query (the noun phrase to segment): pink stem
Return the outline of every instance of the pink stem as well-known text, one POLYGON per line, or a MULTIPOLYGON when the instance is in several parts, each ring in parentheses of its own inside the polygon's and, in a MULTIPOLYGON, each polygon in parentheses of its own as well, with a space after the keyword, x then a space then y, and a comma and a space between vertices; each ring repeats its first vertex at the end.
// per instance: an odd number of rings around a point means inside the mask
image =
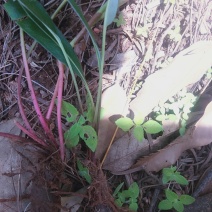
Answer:
POLYGON ((56 86, 54 92, 53 96, 51 100, 50 107, 49 105, 48 111, 46 115, 46 120, 50 120, 51 115, 55 102, 55 100, 58 94, 58 88, 59 82, 59 78, 58 78, 56 86))
POLYGON ((0 136, 5 137, 14 141, 16 141, 29 142, 29 140, 23 137, 16 135, 15 135, 8 133, 0 132, 0 136))
POLYGON ((25 114, 21 100, 21 79, 23 71, 23 68, 21 67, 18 78, 17 94, 19 108, 21 115, 22 118, 26 127, 29 132, 35 135, 35 133, 34 131, 31 127, 25 114))
POLYGON ((48 145, 36 136, 24 128, 19 122, 15 122, 15 123, 20 130, 21 130, 31 138, 37 142, 38 143, 44 146, 46 146, 48 145))
POLYGON ((58 62, 59 73, 58 82, 58 94, 57 111, 57 115, 58 129, 60 145, 60 153, 62 161, 64 161, 65 157, 64 143, 62 127, 61 116, 62 99, 63 85, 64 68, 63 64, 59 61, 58 62))
POLYGON ((27 79, 28 86, 30 90, 31 94, 32 102, 33 100, 34 107, 39 119, 42 126, 48 137, 56 144, 56 141, 54 137, 45 120, 43 116, 39 107, 37 99, 33 88, 31 78, 29 69, 26 54, 24 44, 23 39, 24 41, 23 32, 22 30, 21 37, 21 45, 23 61, 26 75, 27 79))

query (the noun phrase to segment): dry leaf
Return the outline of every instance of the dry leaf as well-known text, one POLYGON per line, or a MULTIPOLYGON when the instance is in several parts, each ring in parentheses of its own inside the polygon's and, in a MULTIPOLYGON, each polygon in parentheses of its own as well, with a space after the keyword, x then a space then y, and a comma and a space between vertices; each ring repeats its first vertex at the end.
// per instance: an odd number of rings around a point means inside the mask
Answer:
POLYGON ((176 56, 171 64, 167 67, 149 76, 145 82, 142 88, 138 93, 136 98, 131 102, 130 107, 134 114, 142 112, 143 115, 146 116, 152 111, 152 109, 160 103, 163 103, 178 92, 183 88, 189 85, 198 81, 205 73, 207 69, 211 67, 212 63, 212 41, 201 41, 194 44, 188 48, 182 51, 176 56))
POLYGON ((107 149, 110 142, 116 129, 116 126, 113 119, 116 118, 121 117, 122 113, 123 115, 127 112, 124 112, 125 108, 128 109, 128 106, 126 105, 127 99, 125 91, 118 85, 120 84, 116 84, 106 89, 107 90, 103 93, 102 98, 101 106, 104 110, 104 114, 100 121, 99 125, 98 138, 98 143, 95 155, 96 158, 101 160, 103 157, 106 150, 107 149))
POLYGON ((207 106, 203 116, 202 117, 196 124, 194 127, 189 128, 184 136, 180 137, 179 137, 171 144, 164 149, 149 156, 144 158, 142 158, 133 166, 130 169, 116 174, 127 174, 135 172, 143 169, 147 171, 155 171, 157 172, 164 168, 174 164, 176 161, 185 150, 202 146, 212 143, 212 102, 207 106))

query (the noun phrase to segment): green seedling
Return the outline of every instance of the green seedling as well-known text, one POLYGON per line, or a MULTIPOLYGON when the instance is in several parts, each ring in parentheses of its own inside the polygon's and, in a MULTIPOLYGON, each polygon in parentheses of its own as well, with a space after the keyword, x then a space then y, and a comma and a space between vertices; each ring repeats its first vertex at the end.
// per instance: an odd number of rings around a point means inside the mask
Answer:
POLYGON ((177 26, 175 26, 174 29, 172 29, 168 32, 170 39, 177 42, 181 40, 182 36, 180 33, 180 29, 181 30, 179 25, 177 26))
POLYGON ((188 195, 179 195, 169 189, 166 189, 165 191, 166 199, 161 201, 158 206, 159 209, 162 210, 169 210, 173 208, 174 209, 179 212, 183 212, 184 210, 184 205, 188 205, 192 204, 195 200, 194 198, 188 195))
POLYGON ((149 26, 152 25, 150 24, 152 23, 148 24, 142 27, 141 26, 137 27, 136 31, 136 35, 138 36, 142 36, 146 38, 148 37, 149 26))
POLYGON ((89 172, 88 168, 84 166, 83 165, 80 161, 81 160, 77 160, 77 166, 79 170, 78 172, 81 177, 85 178, 86 181, 90 184, 91 184, 91 180, 92 180, 90 175, 89 172))
POLYGON ((175 170, 178 168, 174 167, 171 166, 170 168, 164 168, 162 171, 163 177, 162 175, 162 180, 163 184, 165 184, 169 182, 174 181, 179 184, 182 185, 188 185, 188 183, 187 179, 180 174, 181 173, 175 170))
MULTIPOLYGON (((182 212, 184 209, 184 205, 188 205, 193 203, 195 200, 194 198, 188 195, 179 195, 169 189, 166 189, 165 191, 166 199, 161 201, 158 206, 159 209, 162 210, 169 210, 173 208, 177 211, 180 212, 182 212)), ((181 173, 175 170, 178 168, 170 166, 172 167, 168 168, 164 168, 162 172, 162 180, 163 184, 167 184, 169 182, 173 181, 181 185, 188 185, 188 183, 187 179, 180 174, 181 173)))
POLYGON ((149 120, 145 122, 144 121, 144 117, 141 116, 143 115, 136 115, 133 121, 132 119, 131 119, 127 117, 120 118, 115 122, 117 126, 123 130, 124 131, 129 131, 132 127, 132 130, 133 134, 138 141, 142 141, 144 138, 144 131, 147 133, 151 134, 155 134, 162 131, 162 125, 157 122, 153 120, 149 120))
POLYGON ((125 24, 126 22, 124 18, 123 19, 123 15, 121 12, 118 17, 119 18, 115 18, 113 22, 115 22, 117 27, 121 27, 120 26, 125 24))
POLYGON ((180 121, 180 129, 179 131, 181 136, 185 134, 186 128, 186 124, 189 117, 190 116, 188 116, 196 102, 196 97, 191 93, 186 92, 186 90, 182 90, 179 94, 178 97, 173 98, 173 97, 169 99, 166 103, 163 104, 158 106, 159 107, 154 108, 154 112, 156 112, 156 119, 157 121, 170 120, 175 120, 179 119, 180 121))
POLYGON ((137 199, 139 195, 139 188, 137 183, 135 182, 133 183, 132 183, 128 190, 126 190, 120 191, 124 183, 121 183, 115 190, 113 194, 114 199, 115 197, 115 202, 117 205, 117 206, 121 207, 125 205, 129 205, 129 209, 132 211, 137 211, 138 207, 137 199))
POLYGON ((72 123, 73 123, 69 130, 66 131, 64 135, 66 146, 69 148, 75 147, 79 142, 81 138, 90 149, 94 152, 96 148, 97 144, 97 136, 96 132, 92 126, 85 124, 89 121, 87 117, 88 117, 89 113, 87 113, 83 114, 86 116, 79 115, 78 111, 74 106, 67 102, 63 101, 62 102, 62 115, 66 117, 67 122, 72 123))

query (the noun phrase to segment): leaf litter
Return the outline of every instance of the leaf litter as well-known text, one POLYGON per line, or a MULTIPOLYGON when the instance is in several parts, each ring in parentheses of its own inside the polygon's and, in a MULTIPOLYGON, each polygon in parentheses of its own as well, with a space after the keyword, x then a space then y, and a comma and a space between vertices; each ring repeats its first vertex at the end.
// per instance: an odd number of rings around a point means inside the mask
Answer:
MULTIPOLYGON (((164 102, 170 97, 177 93, 181 88, 188 87, 192 84, 196 85, 198 81, 202 81, 202 77, 208 66, 211 66, 210 58, 211 52, 211 41, 203 41, 193 45, 192 44, 200 40, 209 40, 208 21, 210 15, 208 12, 209 4, 206 0, 204 3, 195 1, 193 7, 186 1, 183 3, 167 6, 159 1, 148 2, 134 2, 122 8, 123 19, 125 19, 125 23, 121 26, 125 34, 120 36, 116 45, 120 45, 118 49, 118 54, 125 54, 126 48, 132 52, 127 61, 136 58, 137 62, 133 61, 128 67, 127 63, 120 68, 118 72, 119 82, 122 85, 127 82, 125 89, 115 84, 108 92, 107 103, 104 103, 104 96, 102 102, 107 112, 104 116, 104 121, 99 129, 99 141, 97 149, 96 158, 101 159, 105 152, 114 133, 116 127, 114 122, 119 116, 128 114, 128 109, 136 111, 142 110, 146 117, 158 103, 164 102), (123 106, 126 102, 127 96, 125 91, 127 86, 131 85, 135 72, 142 60, 148 46, 149 38, 141 35, 136 35, 136 28, 145 28, 145 33, 151 38, 152 33, 157 30, 159 22, 159 31, 154 48, 149 60, 144 66, 144 70, 139 79, 142 83, 138 86, 136 96, 126 108, 126 113, 123 113, 123 106), (175 29, 169 23, 181 17, 180 23, 182 28, 181 32, 184 36, 181 41, 175 42, 169 39, 168 29, 175 29), (165 61, 169 56, 175 56, 175 61, 164 69, 158 70, 157 66, 161 61, 165 61), (191 24, 193 23, 193 29, 189 29, 184 21, 189 19, 191 24), (193 18, 185 15, 182 11, 187 11, 189 15, 192 9, 193 18), (201 21, 199 20, 201 11, 205 11, 201 21), (195 20, 201 25, 199 30, 195 20), (200 45, 208 47, 205 51, 200 45), (198 12, 194 8, 201 8, 198 12), (179 17, 174 16, 174 11, 179 17), (132 67, 132 63, 135 63, 135 67, 132 67), (125 51, 119 53, 120 49, 125 51), (149 20, 152 24, 148 24, 149 20), (155 74, 152 73, 157 70, 155 74)), ((153 146, 149 145, 148 137, 143 140, 143 142, 138 142, 133 136, 131 132, 123 135, 123 131, 116 135, 117 140, 114 143, 105 161, 103 168, 111 171, 116 174, 124 174, 124 171, 133 168, 140 168, 139 166, 147 167, 147 170, 154 170, 159 171, 164 165, 173 164, 182 155, 183 149, 191 144, 180 145, 180 141, 184 140, 189 140, 191 135, 196 136, 195 142, 193 147, 209 143, 210 127, 206 122, 210 123, 210 119, 206 119, 206 115, 211 113, 205 110, 205 114, 193 128, 188 127, 188 132, 182 137, 177 138, 180 135, 173 131, 178 129, 177 127, 163 135, 153 139, 153 146), (136 167, 136 160, 145 155, 144 159, 139 160, 140 165, 136 167), (156 160, 157 156, 163 163, 157 165, 156 160), (168 162, 164 161, 163 157, 167 156, 168 162), (151 154, 163 148, 165 149, 155 153, 151 154), (199 144, 201 139, 203 139, 203 143, 199 144), (207 129, 201 129, 206 127, 207 125, 207 129), (169 144, 170 146, 164 147, 169 144)), ((42 83, 47 87, 47 92, 55 84, 54 71, 48 72, 54 69, 48 59, 41 63, 36 61, 38 58, 31 58, 38 66, 31 69, 41 77, 34 77, 35 81, 43 78, 42 82, 38 87, 38 95, 42 83), (38 70, 41 64, 47 64, 42 70, 38 70), (52 82, 46 80, 46 73, 48 73, 52 82)), ((15 76, 11 72, 10 61, 4 56, 1 61, 1 66, 4 73, 8 73, 10 79, 15 76)), ((147 189, 144 188, 140 207, 148 207, 151 201, 146 193, 147 189)), ((97 183, 104 182, 102 176, 96 179, 96 189, 92 186, 90 193, 92 197, 99 193, 97 187, 105 189, 97 183)), ((64 98, 69 99, 73 94, 70 79, 67 78, 67 88, 64 92, 64 98)), ((5 98, 7 94, 11 94, 3 84, 3 87, 6 92, 3 95, 3 105, 11 105, 10 100, 5 98)), ((65 24, 61 24, 64 31, 67 31, 67 36, 72 36, 68 31, 69 26, 65 24)), ((45 99, 41 96, 40 104, 46 104, 49 100, 48 95, 45 99)), ((27 104, 28 110, 28 114, 33 117, 31 106, 27 104)), ((194 115, 195 121, 197 116, 201 116, 204 106, 200 109, 198 114, 194 115)), ((43 49, 39 47, 34 50, 37 56, 43 49)), ((83 55, 85 48, 78 53, 84 61, 83 55)), ((18 56, 18 49, 15 45, 13 52, 18 56)), ((122 66, 112 59, 112 67, 114 62, 116 66, 122 66)), ((81 149, 75 149, 74 154, 79 151, 81 155, 81 149)), ((148 184, 150 182, 144 178, 143 182, 148 184)), ((136 179, 137 174, 133 174, 133 180, 136 179)), ((101 30, 101 26, 97 24, 96 27, 101 30)), ((93 172, 99 169, 94 166, 93 172)), ((107 40, 111 42, 111 34, 107 40)), ((95 86, 96 78, 91 86, 95 86)), ((5 36, 0 36, 2 42, 5 36)), ((69 23, 64 16, 65 23, 69 23)), ((3 118, 7 117, 3 112, 3 118)), ((151 189, 147 191, 153 193, 151 189)))

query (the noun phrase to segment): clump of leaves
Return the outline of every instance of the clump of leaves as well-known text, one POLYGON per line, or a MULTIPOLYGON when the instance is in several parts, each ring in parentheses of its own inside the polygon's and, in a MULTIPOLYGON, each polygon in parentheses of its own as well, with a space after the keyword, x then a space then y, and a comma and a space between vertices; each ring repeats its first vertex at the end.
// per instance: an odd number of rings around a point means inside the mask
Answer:
MULTIPOLYGON (((189 195, 179 195, 169 189, 166 189, 165 192, 166 199, 163 200, 159 203, 158 208, 161 210, 169 210, 173 208, 177 211, 179 212, 183 212, 184 210, 184 205, 188 205, 192 204, 195 200, 194 198, 189 195)), ((181 173, 175 170, 178 168, 170 166, 172 167, 168 168, 164 168, 162 172, 163 176, 162 175, 162 180, 163 184, 165 184, 169 182, 174 181, 179 184, 182 185, 188 185, 188 183, 187 179, 180 174, 181 173)))
POLYGON ((64 135, 65 141, 66 146, 69 148, 75 147, 79 142, 81 138, 90 149, 94 152, 97 146, 97 136, 96 132, 92 126, 85 124, 89 121, 87 117, 88 117, 89 113, 85 113, 85 116, 79 114, 78 110, 71 104, 67 102, 63 101, 62 102, 62 115, 66 117, 67 122, 72 123, 74 124, 66 131, 64 135))
POLYGON ((117 19, 116 17, 113 22, 115 22, 117 27, 121 27, 120 26, 125 24, 126 22, 124 18, 122 13, 120 13, 117 19))
POLYGON ((115 197, 115 202, 117 205, 117 206, 121 207, 127 204, 128 206, 129 204, 129 209, 133 211, 137 211, 138 208, 137 199, 139 195, 139 188, 137 183, 135 182, 133 183, 132 183, 128 190, 126 190, 120 191, 124 183, 121 183, 115 190, 113 194, 114 199, 115 197))
POLYGON ((184 210, 184 205, 188 205, 192 204, 195 200, 194 198, 188 195, 179 195, 169 189, 166 189, 165 191, 166 199, 161 201, 159 204, 158 208, 161 210, 169 210, 173 208, 177 211, 179 212, 183 212, 184 210))
POLYGON ((212 75, 212 68, 208 69, 206 73, 206 77, 209 79, 211 79, 212 75))
POLYGON ((155 134, 162 131, 162 125, 157 122, 153 120, 149 120, 145 122, 144 121, 144 117, 141 115, 136 115, 134 119, 133 120, 127 117, 124 117, 120 118, 115 122, 117 126, 123 130, 124 131, 129 131, 132 127, 133 131, 132 130, 133 134, 138 141, 142 141, 144 138, 144 131, 147 133, 151 134, 155 134))
POLYGON ((190 116, 188 116, 196 102, 196 98, 193 94, 188 92, 184 89, 179 93, 179 95, 178 96, 174 98, 175 97, 170 98, 167 102, 162 105, 159 106, 154 109, 157 115, 156 118, 157 121, 170 120, 174 120, 179 119, 180 121, 180 131, 179 129, 180 135, 184 135, 184 134, 186 130, 186 124, 189 117, 190 116))

